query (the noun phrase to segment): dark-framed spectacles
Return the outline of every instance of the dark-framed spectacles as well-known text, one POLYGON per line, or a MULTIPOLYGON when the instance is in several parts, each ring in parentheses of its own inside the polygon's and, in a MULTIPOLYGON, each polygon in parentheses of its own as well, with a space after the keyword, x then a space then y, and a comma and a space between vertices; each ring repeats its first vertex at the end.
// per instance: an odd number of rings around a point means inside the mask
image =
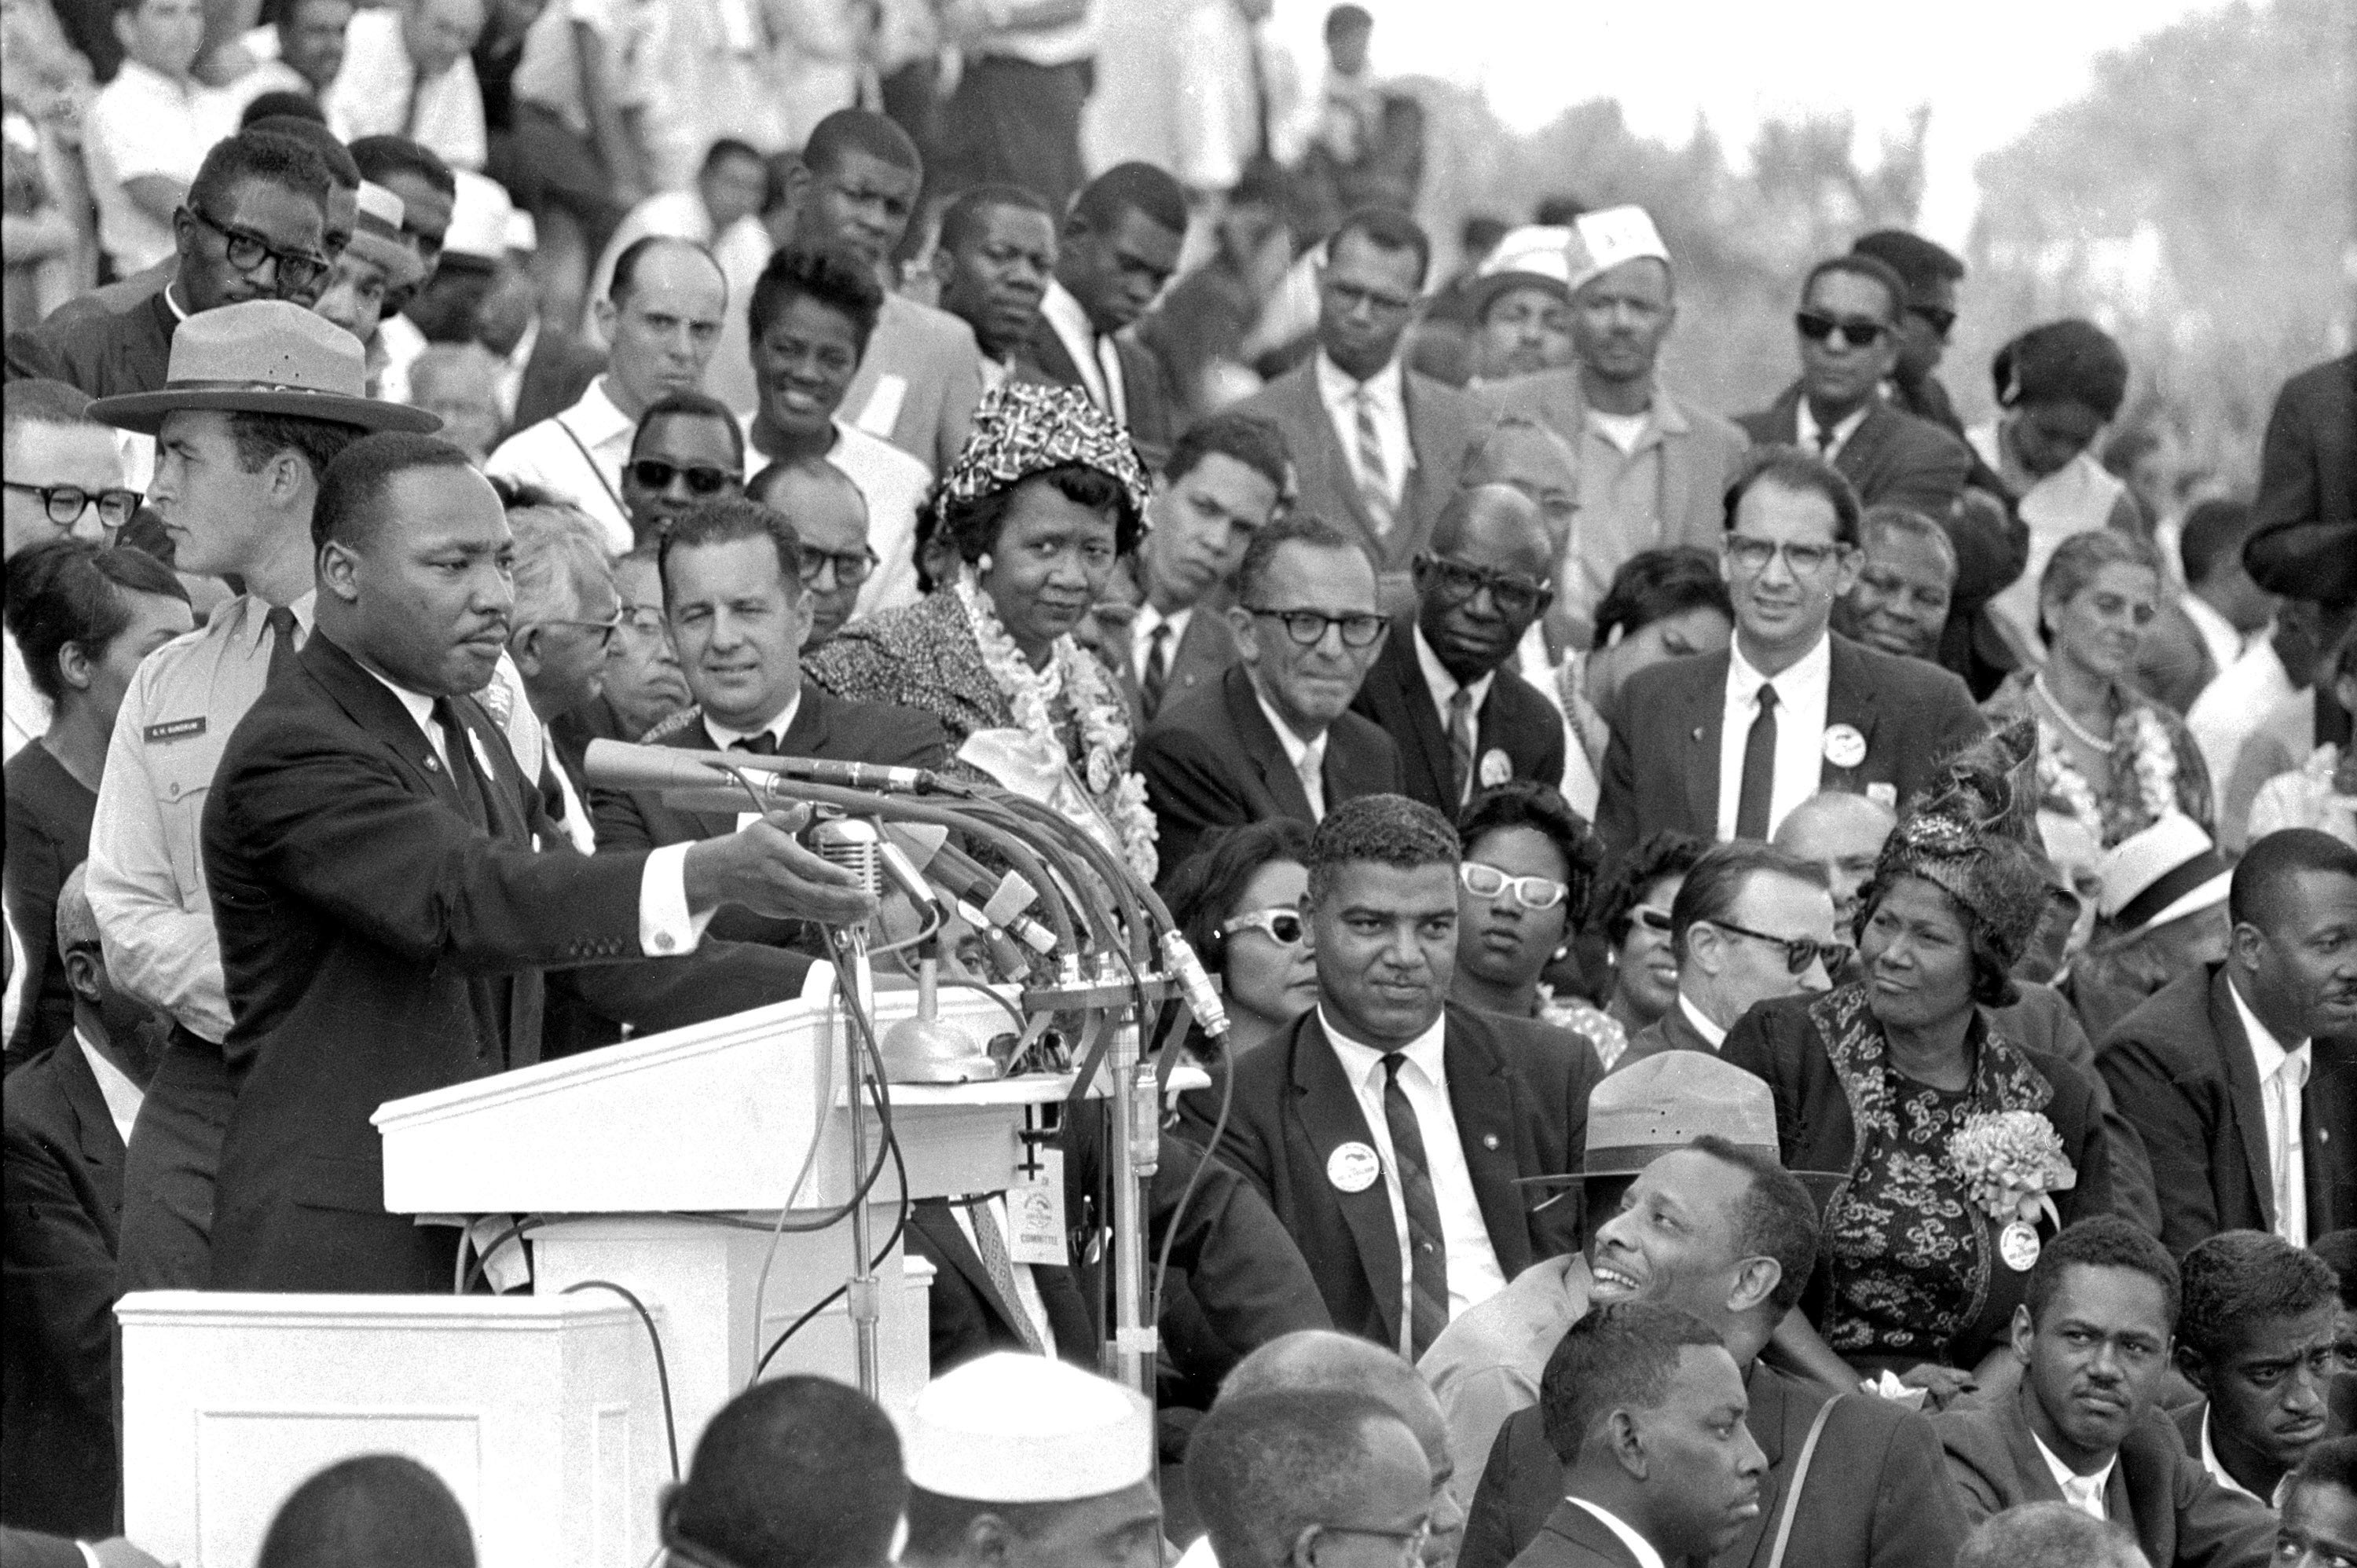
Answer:
POLYGON ((818 551, 806 545, 802 548, 799 573, 800 581, 806 587, 814 586, 820 577, 831 565, 836 588, 855 588, 865 583, 880 562, 880 557, 871 549, 864 547, 857 553, 833 553, 818 551))
POLYGON ((1493 604, 1501 614, 1517 618, 1534 614, 1553 595, 1549 584, 1421 552, 1414 559, 1415 569, 1426 578, 1425 588, 1450 603, 1466 603, 1486 587, 1493 604))
POLYGON ((1257 618, 1274 618, 1281 623, 1291 640, 1305 648, 1317 646, 1323 639, 1329 626, 1338 629, 1344 647, 1359 650, 1372 646, 1384 632, 1387 623, 1382 616, 1373 614, 1351 614, 1337 616, 1306 608, 1289 609, 1247 607, 1248 613, 1257 618))
POLYGON ((0 481, 5 489, 38 496, 50 522, 64 531, 72 528, 91 506, 96 506, 102 524, 109 530, 119 530, 130 521, 145 498, 142 491, 114 487, 93 491, 73 485, 41 486, 11 481, 0 481))
POLYGON ((1566 883, 1534 875, 1514 876, 1484 863, 1468 860, 1459 864, 1458 879, 1465 890, 1480 899, 1494 899, 1510 890, 1518 905, 1532 911, 1542 911, 1557 907, 1566 899, 1569 890, 1566 883))
POLYGON ((567 618, 552 618, 528 623, 533 625, 574 628, 595 631, 599 634, 597 640, 601 650, 610 649, 625 624, 625 618, 619 612, 613 618, 602 621, 567 618))
POLYGON ((1764 572, 1770 562, 1781 553, 1788 568, 1795 576, 1816 575, 1841 560, 1849 547, 1839 542, 1774 542, 1731 532, 1723 537, 1726 554, 1737 569, 1749 575, 1764 572))
POLYGON ((1953 310, 1932 306, 1910 305, 1908 312, 1925 322, 1941 340, 1946 341, 1959 315, 1953 310))
POLYGON ((193 201, 183 208, 191 217, 223 238, 228 263, 241 273, 251 274, 259 270, 265 261, 274 263, 277 281, 283 288, 300 291, 323 278, 332 266, 330 260, 313 252, 281 249, 260 232, 218 220, 193 201))
POLYGON ((677 465, 657 458, 636 458, 627 466, 627 473, 633 482, 644 489, 658 491, 667 489, 676 478, 684 478, 689 494, 701 498, 714 497, 742 484, 742 474, 709 465, 677 465))
POLYGON ((1794 975, 1804 974, 1813 962, 1822 961, 1829 977, 1847 965, 1854 950, 1844 943, 1819 941, 1813 939, 1781 937, 1741 927, 1720 918, 1696 922, 1710 925, 1729 934, 1767 943, 1781 948, 1789 972, 1794 975))
POLYGON ((1840 341, 1831 345, 1836 348, 1872 348, 1891 329, 1888 323, 1859 317, 1838 318, 1813 311, 1803 310, 1796 313, 1794 319, 1797 331, 1810 342, 1826 342, 1839 333, 1840 341))

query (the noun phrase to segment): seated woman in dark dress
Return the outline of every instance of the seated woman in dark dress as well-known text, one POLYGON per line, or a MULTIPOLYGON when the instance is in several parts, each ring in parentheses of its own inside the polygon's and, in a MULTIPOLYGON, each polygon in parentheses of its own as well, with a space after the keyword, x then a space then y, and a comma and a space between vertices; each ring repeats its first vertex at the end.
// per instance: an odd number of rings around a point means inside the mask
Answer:
POLYGON ((55 950, 54 922, 59 892, 68 874, 86 857, 99 783, 117 714, 136 668, 148 652, 194 627, 188 592, 171 570, 136 548, 107 549, 91 541, 64 538, 32 546, 8 561, 5 619, 26 660, 27 677, 52 706, 48 729, 6 763, 5 897, 27 969, 23 1010, 5 1055, 12 1067, 68 1036, 72 1027, 72 997, 55 950))
POLYGON ((2004 1340, 2039 1248, 2063 1224, 2111 1209, 2109 1165, 2092 1086, 2077 1067, 2007 1037, 1987 1011, 2015 1000, 2007 972, 2037 923, 2045 895, 2042 875, 2021 839, 2032 819, 2035 732, 2023 722, 1971 747, 1890 835, 1862 902, 1858 933, 1866 980, 1828 993, 1761 1003, 1734 1027, 1722 1055, 1769 1081, 1774 1094, 1785 1166, 1845 1174, 1824 1206, 1819 1264, 1802 1305, 1827 1347, 1860 1377, 1894 1370, 1943 1398, 1957 1391, 2004 1340), (1998 1139, 2031 1154, 2044 1178, 2018 1190, 1996 1172, 1986 1150, 1998 1139))

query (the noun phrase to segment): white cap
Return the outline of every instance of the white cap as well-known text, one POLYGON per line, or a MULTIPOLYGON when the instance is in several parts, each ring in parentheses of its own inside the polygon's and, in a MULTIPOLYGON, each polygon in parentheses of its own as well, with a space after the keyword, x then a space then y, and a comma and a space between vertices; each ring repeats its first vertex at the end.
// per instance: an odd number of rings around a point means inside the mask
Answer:
POLYGON ((454 170, 457 186, 451 218, 444 243, 444 254, 468 257, 495 263, 504 258, 513 205, 506 190, 494 180, 467 169, 454 170))
POLYGON ((1002 1503, 1067 1501, 1103 1496, 1145 1482, 1151 1473, 1155 1449, 1152 1405, 1135 1391, 1048 1357, 996 1351, 958 1367, 932 1380, 920 1392, 904 1428, 907 1475, 912 1485, 941 1496, 1002 1503))
POLYGON ((1653 222, 1644 209, 1631 205, 1583 213, 1575 220, 1569 263, 1568 288, 1575 293, 1588 282, 1617 266, 1636 259, 1653 258, 1668 265, 1672 260, 1653 222))
POLYGON ((1476 314, 1485 310, 1491 301, 1508 289, 1526 284, 1541 284, 1567 297, 1575 235, 1569 227, 1532 225, 1510 231, 1478 269, 1474 292, 1476 314))
POLYGON ((2155 928, 2220 904, 2229 897, 2232 872, 2207 832, 2190 818, 2174 811, 2106 851, 2096 867, 2101 884, 2100 913, 2125 932, 2155 928))

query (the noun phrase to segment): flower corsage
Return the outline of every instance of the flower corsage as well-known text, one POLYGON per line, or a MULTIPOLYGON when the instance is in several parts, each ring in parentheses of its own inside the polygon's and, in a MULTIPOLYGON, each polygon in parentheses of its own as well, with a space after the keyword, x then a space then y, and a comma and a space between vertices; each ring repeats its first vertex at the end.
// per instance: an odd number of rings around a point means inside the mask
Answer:
POLYGON ((1998 1251, 2007 1266, 2019 1273, 2032 1267, 2041 1249, 2035 1222, 2041 1213, 2060 1230, 2061 1222, 2050 1194, 2075 1187, 2076 1174, 2064 1151, 2060 1133, 2040 1112, 2018 1110, 1973 1114, 1949 1142, 1949 1160, 1968 1186, 1973 1201, 1993 1220, 2004 1222, 1998 1251))

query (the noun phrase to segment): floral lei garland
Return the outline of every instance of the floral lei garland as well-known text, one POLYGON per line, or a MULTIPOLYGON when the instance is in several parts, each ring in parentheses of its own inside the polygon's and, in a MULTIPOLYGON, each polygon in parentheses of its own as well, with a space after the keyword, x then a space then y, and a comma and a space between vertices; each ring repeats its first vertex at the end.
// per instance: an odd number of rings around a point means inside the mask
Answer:
POLYGON ((2114 746, 2126 742, 2142 816, 2133 816, 2115 796, 2108 811, 2072 758, 2061 739, 2059 725, 2040 722, 2038 772, 2042 791, 2061 800, 2074 816, 2096 831, 2099 840, 2107 846, 2177 809, 2177 756, 2169 730, 2150 709, 2131 703, 2115 722, 2114 746))
POLYGON ((1060 696, 1067 699, 1075 716, 1082 748, 1082 780, 1087 793, 1118 834, 1123 856, 1139 878, 1150 883, 1156 875, 1157 824, 1148 806, 1142 777, 1124 767, 1131 738, 1124 703, 1103 679, 1102 669, 1068 634, 1056 639, 1047 668, 1034 671, 1006 630, 987 596, 979 590, 969 564, 952 584, 977 643, 985 668, 1008 700, 1017 726, 1064 756, 1070 754, 1055 725, 1051 707, 1060 696))

